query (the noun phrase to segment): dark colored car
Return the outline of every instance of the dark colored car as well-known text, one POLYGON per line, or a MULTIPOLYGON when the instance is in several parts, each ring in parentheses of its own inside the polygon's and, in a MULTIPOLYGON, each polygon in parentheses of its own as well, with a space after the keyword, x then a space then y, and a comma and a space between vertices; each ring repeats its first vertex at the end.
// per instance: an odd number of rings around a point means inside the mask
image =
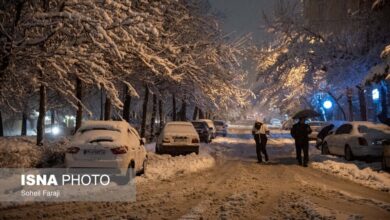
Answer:
POLYGON ((202 121, 193 121, 192 123, 200 138, 200 140, 201 142, 210 143, 212 139, 212 135, 211 131, 206 122, 202 121))
POLYGON ((221 120, 214 120, 214 124, 216 128, 216 134, 221 136, 226 137, 227 135, 227 130, 228 126, 225 121, 221 120))

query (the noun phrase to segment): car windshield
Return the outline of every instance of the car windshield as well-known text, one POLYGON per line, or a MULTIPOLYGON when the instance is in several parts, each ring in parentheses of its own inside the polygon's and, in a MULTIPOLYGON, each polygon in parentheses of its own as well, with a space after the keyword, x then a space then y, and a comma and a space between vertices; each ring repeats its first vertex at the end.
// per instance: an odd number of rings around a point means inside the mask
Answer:
POLYGON ((224 124, 224 122, 222 121, 214 121, 214 124, 217 126, 223 126, 224 124))
POLYGON ((112 131, 120 133, 119 132, 121 131, 118 129, 116 129, 104 127, 91 127, 83 129, 82 129, 79 131, 81 134, 92 131, 112 131))
POLYGON ((193 126, 196 128, 205 128, 205 124, 201 122, 192 122, 193 126))

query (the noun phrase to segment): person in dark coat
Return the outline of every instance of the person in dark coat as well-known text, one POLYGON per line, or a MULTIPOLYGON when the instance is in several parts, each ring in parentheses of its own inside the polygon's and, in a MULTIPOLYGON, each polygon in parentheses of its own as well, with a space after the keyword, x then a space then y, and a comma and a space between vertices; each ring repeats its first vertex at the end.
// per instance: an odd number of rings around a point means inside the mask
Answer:
POLYGON ((295 140, 296 152, 297 156, 298 164, 307 167, 309 159, 309 135, 312 131, 310 127, 310 126, 305 123, 305 118, 300 118, 298 123, 294 124, 291 130, 291 135, 295 140), (302 150, 304 155, 303 162, 302 164, 302 161, 302 150))
POLYGON ((258 121, 256 121, 252 130, 252 133, 256 143, 256 151, 258 162, 258 163, 262 163, 262 157, 261 153, 263 153, 265 158, 265 160, 267 163, 269 159, 268 156, 266 149, 267 139, 268 141, 267 135, 269 132, 268 128, 265 124, 258 121))

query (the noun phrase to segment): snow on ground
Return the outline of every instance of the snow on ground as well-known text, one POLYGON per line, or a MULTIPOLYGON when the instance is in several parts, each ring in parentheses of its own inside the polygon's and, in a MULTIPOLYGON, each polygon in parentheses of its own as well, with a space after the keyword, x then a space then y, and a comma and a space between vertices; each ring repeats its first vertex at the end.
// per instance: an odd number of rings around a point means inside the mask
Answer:
POLYGON ((0 167, 15 168, 47 167, 60 166, 63 164, 64 153, 69 139, 63 138, 57 140, 45 143, 43 146, 35 146, 35 137, 2 137, 0 140, 0 167))
MULTIPOLYGON (((314 147, 314 142, 312 142, 310 149, 310 159, 312 168, 335 175, 377 190, 390 192, 390 174, 381 170, 381 164, 378 162, 369 163, 362 161, 347 161, 340 157, 325 155, 321 155, 320 151, 314 147)), ((251 134, 247 131, 245 132, 241 131, 230 134, 225 138, 219 137, 216 139, 207 147, 209 152, 213 153, 219 157, 228 157, 233 159, 253 161, 256 159, 255 144, 251 134)), ((268 140, 267 149, 271 162, 279 157, 279 161, 287 157, 295 158, 295 152, 294 141, 287 131, 271 131, 271 135, 268 140)))
POLYGON ((381 170, 381 162, 368 163, 361 161, 347 161, 340 157, 333 156, 327 155, 321 155, 317 154, 312 157, 314 162, 311 163, 311 167, 318 169, 325 172, 333 174, 352 181, 366 186, 375 189, 383 191, 390 192, 390 174, 385 172, 381 170))
MULTIPOLYGON (((53 167, 63 167, 64 155, 65 151, 68 146, 68 139, 59 139, 55 141, 45 143, 44 146, 35 146, 35 137, 5 137, 0 139, 0 167, 15 168, 53 167)), ((193 154, 173 157, 169 155, 158 155, 154 154, 154 143, 145 146, 148 151, 148 164, 146 176, 139 177, 140 181, 160 179, 165 179, 179 175, 200 171, 214 166, 215 162, 214 158, 209 155, 206 151, 201 149, 200 155, 193 154)))
POLYGON ((163 155, 154 154, 155 144, 156 143, 146 144, 145 148, 148 150, 148 164, 146 172, 146 175, 141 177, 136 180, 138 184, 138 182, 142 182, 148 180, 164 180, 173 177, 194 172, 197 172, 208 169, 214 166, 215 162, 214 158, 210 155, 204 147, 204 145, 201 146, 199 156, 194 153, 187 155, 173 156, 165 154, 163 155))

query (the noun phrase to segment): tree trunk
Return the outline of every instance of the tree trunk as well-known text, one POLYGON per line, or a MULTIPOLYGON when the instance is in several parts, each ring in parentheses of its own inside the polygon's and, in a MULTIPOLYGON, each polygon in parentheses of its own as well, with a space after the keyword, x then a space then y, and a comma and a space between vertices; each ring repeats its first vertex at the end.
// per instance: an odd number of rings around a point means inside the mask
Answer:
POLYGON ((104 118, 104 103, 103 105, 104 101, 104 92, 102 87, 100 90, 100 97, 101 95, 100 100, 100 120, 103 120, 104 118))
POLYGON ((22 125, 21 132, 21 136, 26 136, 27 134, 27 115, 24 111, 22 114, 22 125))
POLYGON ((124 85, 124 98, 125 96, 123 111, 123 119, 127 122, 131 121, 130 120, 130 111, 131 99, 131 95, 129 94, 129 90, 127 85, 124 85))
POLYGON ((147 112, 148 103, 149 93, 149 89, 146 85, 145 87, 145 93, 143 105, 143 113, 142 117, 141 132, 141 137, 145 137, 146 126, 147 112))
POLYGON ((205 119, 205 116, 203 110, 199 108, 199 119, 205 119))
POLYGON ((77 131, 81 126, 83 113, 82 98, 82 83, 80 79, 78 77, 76 80, 76 98, 78 99, 77 104, 76 122, 75 131, 77 131))
POLYGON ((176 101, 174 93, 172 96, 172 121, 176 121, 176 101))
POLYGON ((185 121, 187 120, 186 115, 186 107, 187 105, 185 101, 183 100, 182 99, 182 104, 180 112, 180 119, 181 121, 185 121))
POLYGON ((159 107, 159 116, 160 122, 159 131, 160 133, 162 129, 164 124, 163 111, 162 100, 160 99, 158 103, 159 107))
POLYGON ((2 113, 0 110, 0 137, 3 137, 4 135, 3 127, 2 118, 2 113))
POLYGON ((367 106, 364 91, 364 87, 362 86, 356 86, 358 89, 359 102, 360 110, 361 120, 363 121, 367 121, 367 106))
POLYGON ((39 110, 39 114, 37 122, 37 140, 36 144, 38 145, 42 145, 43 143, 43 139, 45 126, 45 122, 46 104, 46 89, 44 85, 41 85, 40 88, 40 95, 39 110))
POLYGON ((196 105, 194 109, 193 118, 191 119, 196 120, 197 120, 198 114, 198 108, 196 105))
POLYGON ((157 112, 157 97, 154 93, 153 95, 152 104, 152 113, 150 127, 150 139, 153 140, 155 133, 154 135, 155 130, 154 132, 155 123, 157 112))
POLYGON ((51 109, 51 126, 53 127, 55 123, 55 110, 53 109, 51 109))
POLYGON ((104 120, 106 121, 111 120, 111 114, 112 106, 110 97, 106 95, 105 107, 104 114, 104 120))

